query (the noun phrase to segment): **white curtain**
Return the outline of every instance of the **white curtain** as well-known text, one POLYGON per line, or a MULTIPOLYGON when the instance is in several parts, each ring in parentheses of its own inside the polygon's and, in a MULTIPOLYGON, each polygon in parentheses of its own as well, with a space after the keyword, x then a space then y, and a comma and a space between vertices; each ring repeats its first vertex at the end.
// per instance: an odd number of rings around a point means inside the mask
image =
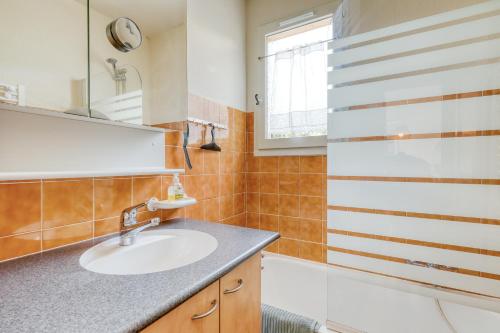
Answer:
POLYGON ((275 54, 267 58, 267 107, 268 111, 267 126, 267 139, 310 136, 326 135, 327 101, 327 43, 323 42, 275 54))

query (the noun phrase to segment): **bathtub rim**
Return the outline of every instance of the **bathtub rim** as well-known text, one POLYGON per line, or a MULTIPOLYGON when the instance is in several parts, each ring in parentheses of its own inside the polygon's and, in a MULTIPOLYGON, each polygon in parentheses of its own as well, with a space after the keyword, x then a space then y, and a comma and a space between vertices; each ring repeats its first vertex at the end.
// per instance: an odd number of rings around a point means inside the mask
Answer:
POLYGON ((500 299, 485 295, 475 294, 464 291, 456 290, 435 285, 429 285, 415 281, 405 280, 396 277, 381 275, 376 273, 347 268, 328 264, 328 275, 335 274, 345 278, 350 278, 356 281, 368 284, 372 284, 378 286, 415 294, 427 297, 437 298, 441 301, 446 301, 462 305, 474 307, 493 312, 500 313, 500 299))
POLYGON ((275 252, 262 251, 262 259, 267 258, 265 257, 272 258, 276 258, 299 262, 305 264, 313 265, 315 266, 319 266, 323 268, 327 271, 329 265, 325 263, 321 263, 319 262, 306 259, 300 258, 295 257, 282 254, 274 253, 275 252))
POLYGON ((475 294, 464 291, 456 290, 438 286, 429 285, 415 281, 404 280, 396 277, 386 276, 371 272, 362 271, 345 267, 338 266, 285 255, 266 251, 262 251, 263 266, 265 258, 281 259, 288 261, 317 266, 323 268, 328 279, 333 274, 346 278, 350 278, 356 281, 415 294, 428 297, 436 298, 440 300, 478 308, 489 311, 500 313, 500 299, 495 297, 485 295, 475 294))

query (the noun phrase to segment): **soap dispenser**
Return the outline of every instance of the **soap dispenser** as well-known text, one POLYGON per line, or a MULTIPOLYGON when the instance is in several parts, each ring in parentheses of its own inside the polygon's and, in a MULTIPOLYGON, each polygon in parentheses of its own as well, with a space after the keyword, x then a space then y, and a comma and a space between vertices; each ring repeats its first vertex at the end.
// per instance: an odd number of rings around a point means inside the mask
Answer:
POLYGON ((180 182, 178 174, 174 174, 173 179, 171 184, 168 188, 168 200, 171 201, 182 199, 185 197, 185 193, 183 188, 180 182))

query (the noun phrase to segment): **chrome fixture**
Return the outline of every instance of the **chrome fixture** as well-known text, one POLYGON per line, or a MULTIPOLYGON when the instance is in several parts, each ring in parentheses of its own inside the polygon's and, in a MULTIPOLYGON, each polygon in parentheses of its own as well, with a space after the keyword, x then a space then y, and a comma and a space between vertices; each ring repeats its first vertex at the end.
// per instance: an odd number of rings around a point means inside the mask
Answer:
POLYGON ((192 320, 196 320, 204 318, 209 316, 216 311, 216 310, 218 306, 217 300, 213 300, 211 303, 211 307, 207 312, 199 314, 196 314, 192 316, 192 320))
POLYGON ((242 288, 244 283, 242 278, 241 280, 241 278, 237 280, 238 286, 232 289, 225 289, 223 293, 225 294, 229 294, 234 293, 238 291, 242 288))
POLYGON ((156 217, 157 218, 152 218, 149 223, 137 228, 130 231, 122 235, 120 235, 120 243, 118 243, 122 246, 126 246, 133 245, 135 242, 137 235, 144 230, 151 227, 158 226, 160 223, 160 218, 156 217))
POLYGON ((127 75, 127 69, 125 68, 121 68, 117 67, 117 59, 113 58, 109 58, 105 60, 107 61, 106 62, 112 65, 112 78, 115 82, 115 95, 118 96, 127 92, 126 82, 127 80, 126 73, 127 75))
POLYGON ((120 228, 120 240, 119 244, 122 246, 128 246, 134 244, 137 236, 140 232, 148 228, 160 225, 160 218, 154 218, 150 220, 150 222, 135 229, 129 230, 129 228, 139 223, 137 220, 138 210, 145 207, 149 211, 156 211, 155 203, 159 201, 155 198, 150 198, 147 202, 143 203, 127 208, 123 211, 121 215, 120 228))

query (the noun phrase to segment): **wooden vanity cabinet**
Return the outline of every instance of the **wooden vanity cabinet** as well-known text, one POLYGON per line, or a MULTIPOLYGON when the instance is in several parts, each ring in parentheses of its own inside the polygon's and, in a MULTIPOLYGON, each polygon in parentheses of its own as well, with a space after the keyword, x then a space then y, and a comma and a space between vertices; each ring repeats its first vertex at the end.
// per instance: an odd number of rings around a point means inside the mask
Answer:
POLYGON ((261 255, 258 253, 238 266, 230 272, 186 301, 146 328, 141 332, 148 333, 257 333, 261 331, 261 255))
POLYGON ((261 333, 261 257, 259 253, 240 265, 220 279, 220 309, 221 313, 220 322, 220 333, 261 333))
POLYGON ((219 302, 219 281, 216 281, 165 315, 142 331, 146 333, 205 333, 219 332, 220 311, 219 302), (197 315, 197 319, 192 318, 197 315))

